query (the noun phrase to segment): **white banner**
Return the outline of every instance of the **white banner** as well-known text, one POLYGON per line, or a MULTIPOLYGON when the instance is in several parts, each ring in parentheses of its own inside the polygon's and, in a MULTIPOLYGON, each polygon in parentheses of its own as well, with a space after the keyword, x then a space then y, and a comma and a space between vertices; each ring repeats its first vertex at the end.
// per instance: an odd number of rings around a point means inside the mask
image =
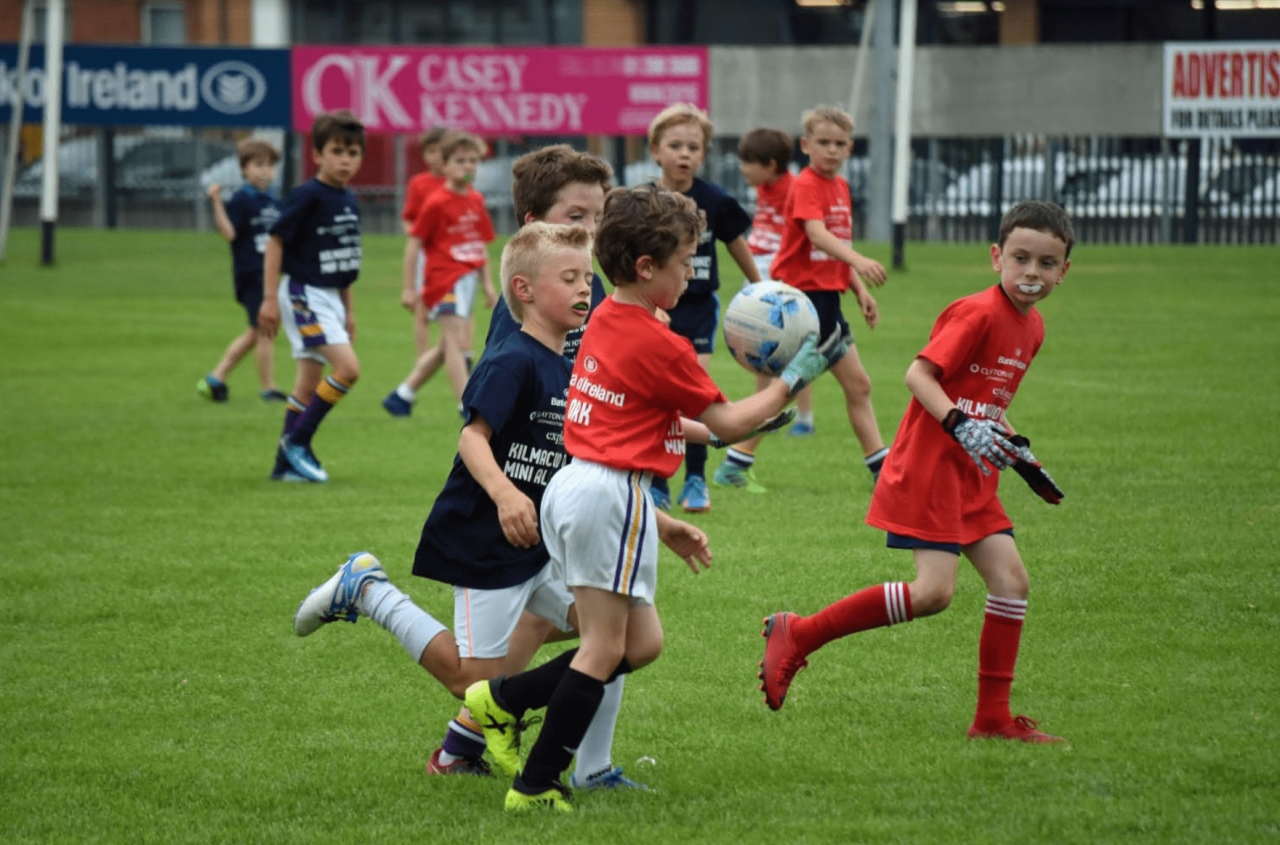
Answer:
POLYGON ((1164 48, 1163 115, 1164 135, 1171 137, 1280 137, 1280 42, 1166 42, 1164 48))

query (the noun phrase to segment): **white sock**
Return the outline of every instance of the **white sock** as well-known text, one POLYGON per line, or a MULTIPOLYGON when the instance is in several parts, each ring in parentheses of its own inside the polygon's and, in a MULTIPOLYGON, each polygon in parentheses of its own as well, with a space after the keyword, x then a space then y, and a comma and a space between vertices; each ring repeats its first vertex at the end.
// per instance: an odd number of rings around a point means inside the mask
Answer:
POLYGON ((396 394, 405 401, 412 404, 416 398, 416 391, 406 382, 402 382, 395 390, 396 394))
POLYGON ((870 466, 878 462, 882 462, 887 455, 889 450, 885 447, 864 458, 864 464, 870 466))
POLYGON ((620 711, 625 675, 621 675, 605 685, 603 698, 577 750, 574 777, 578 783, 583 783, 591 775, 610 771, 613 767, 611 751, 617 719, 620 711))
POLYGON ((731 463, 744 468, 750 468, 754 463, 755 458, 753 454, 730 447, 726 453, 726 457, 731 463))
POLYGON ((362 596, 357 602, 357 609, 394 635, 414 660, 418 661, 432 639, 447 628, 428 613, 415 605, 409 597, 389 582, 374 581, 369 583, 362 596))
POLYGON ((798 411, 795 422, 802 423, 812 426, 814 422, 814 416, 812 411, 798 411))

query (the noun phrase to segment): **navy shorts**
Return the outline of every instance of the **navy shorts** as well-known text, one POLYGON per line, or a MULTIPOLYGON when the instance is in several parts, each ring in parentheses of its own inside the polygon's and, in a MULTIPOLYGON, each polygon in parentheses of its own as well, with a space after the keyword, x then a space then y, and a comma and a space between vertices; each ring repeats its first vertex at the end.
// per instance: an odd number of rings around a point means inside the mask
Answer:
POLYGON ((834 291, 804 291, 813 303, 819 317, 819 343, 829 340, 833 333, 838 332, 847 345, 851 346, 855 343, 852 331, 843 314, 841 304, 841 293, 834 291))
MULTIPOLYGON (((948 543, 928 541, 888 531, 886 542, 887 548, 902 549, 926 549, 943 551, 959 556, 961 552, 961 545, 957 543, 948 543)), ((1006 529, 994 533, 1014 536, 1013 529, 1006 529)))
POLYGON ((718 329, 720 308, 718 296, 714 292, 706 294, 684 295, 669 313, 671 320, 670 328, 673 332, 691 340, 697 354, 710 354, 714 351, 716 334, 718 329))
POLYGON ((235 298, 245 310, 248 320, 248 326, 256 328, 259 311, 263 301, 263 283, 262 274, 258 273, 236 275, 235 280, 235 298))

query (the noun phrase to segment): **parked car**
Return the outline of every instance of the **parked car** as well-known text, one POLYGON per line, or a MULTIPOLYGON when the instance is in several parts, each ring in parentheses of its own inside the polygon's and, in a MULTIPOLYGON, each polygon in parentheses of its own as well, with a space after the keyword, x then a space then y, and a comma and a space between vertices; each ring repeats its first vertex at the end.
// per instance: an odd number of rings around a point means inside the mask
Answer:
MULTIPOLYGON (((62 141, 58 148, 58 168, 59 196, 92 195, 98 180, 99 137, 93 135, 70 138, 62 141)), ((39 197, 43 192, 44 158, 38 159, 19 171, 15 179, 14 194, 20 197, 39 197)), ((145 136, 134 134, 118 134, 114 137, 113 148, 117 159, 145 140, 145 136)))
MULTIPOLYGON (((114 185, 117 195, 167 199, 194 198, 202 187, 203 180, 196 167, 197 143, 205 162, 214 162, 236 154, 233 142, 192 137, 184 133, 159 133, 117 134, 113 136, 114 168, 114 185)), ((99 139, 96 135, 71 138, 63 141, 58 147, 59 195, 67 197, 93 195, 99 179, 99 139)), ((15 181, 15 196, 39 196, 42 191, 44 162, 41 158, 20 171, 15 181)))

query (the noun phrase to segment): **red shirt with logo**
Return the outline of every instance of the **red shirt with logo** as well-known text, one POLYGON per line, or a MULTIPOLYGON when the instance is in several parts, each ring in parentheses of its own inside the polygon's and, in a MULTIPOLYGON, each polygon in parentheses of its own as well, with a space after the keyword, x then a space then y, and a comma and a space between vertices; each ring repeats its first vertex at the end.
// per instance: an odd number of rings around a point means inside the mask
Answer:
POLYGON ((802 290, 844 292, 850 284, 852 271, 850 266, 812 245, 804 229, 805 220, 821 220, 832 235, 847 244, 852 243, 852 217, 849 187, 845 179, 839 176, 827 177, 818 173, 811 167, 806 167, 793 181, 784 206, 784 227, 779 252, 771 267, 771 277, 802 290))
POLYGON ((672 477, 684 459, 685 439, 680 417, 698 418, 710 405, 727 401, 700 363, 690 340, 677 335, 641 306, 619 303, 609 296, 593 312, 581 342, 571 378, 564 427, 566 451, 572 456, 622 470, 650 471, 662 477, 672 477))
POLYGON ((472 187, 462 195, 445 187, 428 196, 415 221, 411 234, 422 242, 426 260, 425 277, 422 293, 423 301, 428 308, 435 307, 450 291, 460 277, 485 265, 487 255, 486 246, 496 235, 481 194, 472 187))
POLYGON ((772 182, 761 183, 756 188, 757 205, 747 243, 752 255, 770 255, 779 252, 786 219, 784 215, 785 205, 794 177, 789 171, 785 171, 772 182))
MULTIPOLYGON (((999 472, 984 476, 965 452, 915 398, 911 399, 876 484, 866 522, 887 531, 933 542, 969 544, 1012 526, 997 497, 999 472)), ((928 343, 918 355, 940 368, 939 383, 959 409, 972 418, 1001 421, 1044 337, 1044 320, 1034 308, 1025 316, 1016 309, 999 285, 953 302, 938 317, 928 343)))
POLYGON ((442 176, 434 175, 429 169, 413 175, 407 183, 405 201, 400 215, 403 221, 413 224, 427 197, 434 193, 436 189, 445 185, 446 179, 442 176))

